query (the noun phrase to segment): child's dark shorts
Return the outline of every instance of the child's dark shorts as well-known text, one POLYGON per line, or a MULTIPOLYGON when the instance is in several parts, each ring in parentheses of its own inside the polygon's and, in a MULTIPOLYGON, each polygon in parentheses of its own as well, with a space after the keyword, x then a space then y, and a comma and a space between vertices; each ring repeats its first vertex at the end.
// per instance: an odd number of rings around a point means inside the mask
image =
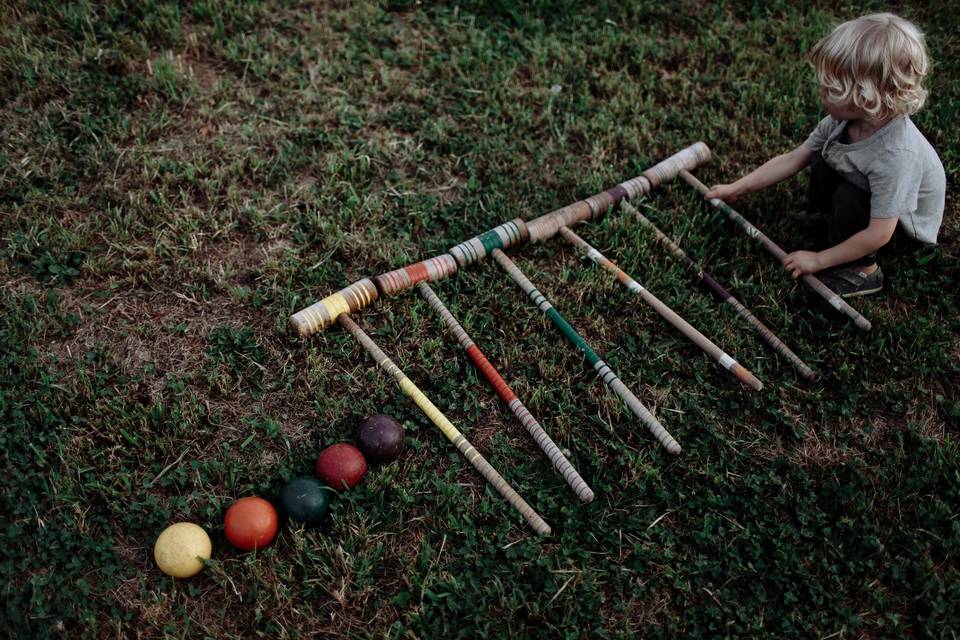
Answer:
MULTIPOLYGON (((810 166, 811 171, 807 197, 807 212, 818 212, 822 214, 825 225, 819 229, 820 240, 828 247, 835 246, 868 227, 870 220, 870 193, 846 180, 823 160, 821 155, 817 154, 810 166)), ((895 232, 887 244, 880 249, 878 253, 890 255, 899 255, 911 252, 924 244, 908 236, 904 230, 902 224, 898 222, 895 232)), ((849 263, 852 266, 870 266, 876 262, 877 251, 849 263)))

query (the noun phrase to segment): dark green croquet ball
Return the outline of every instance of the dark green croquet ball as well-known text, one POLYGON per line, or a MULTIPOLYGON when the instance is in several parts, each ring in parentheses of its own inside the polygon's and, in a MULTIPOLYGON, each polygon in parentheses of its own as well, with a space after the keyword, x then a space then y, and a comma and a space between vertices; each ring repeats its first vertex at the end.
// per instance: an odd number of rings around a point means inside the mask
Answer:
POLYGON ((364 420, 357 428, 356 437, 360 449, 367 460, 374 464, 391 462, 399 457, 404 445, 404 430, 398 421, 389 415, 375 415, 364 420))
POLYGON ((296 478, 284 485, 279 494, 279 502, 283 511, 289 519, 310 527, 319 525, 327 516, 333 491, 315 478, 305 476, 296 478))

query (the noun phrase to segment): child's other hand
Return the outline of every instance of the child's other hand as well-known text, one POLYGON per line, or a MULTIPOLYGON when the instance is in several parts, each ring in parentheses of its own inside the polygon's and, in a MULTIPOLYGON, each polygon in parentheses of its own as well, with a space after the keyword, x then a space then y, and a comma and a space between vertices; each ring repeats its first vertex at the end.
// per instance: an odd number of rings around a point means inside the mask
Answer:
POLYGON ((808 251, 796 251, 787 255, 783 258, 782 263, 787 271, 793 278, 797 278, 803 275, 814 273, 822 269, 819 253, 808 251))
POLYGON ((704 196, 705 199, 710 200, 716 198, 728 203, 733 202, 738 198, 739 194, 732 184, 719 184, 717 185, 713 185, 710 189, 704 196))

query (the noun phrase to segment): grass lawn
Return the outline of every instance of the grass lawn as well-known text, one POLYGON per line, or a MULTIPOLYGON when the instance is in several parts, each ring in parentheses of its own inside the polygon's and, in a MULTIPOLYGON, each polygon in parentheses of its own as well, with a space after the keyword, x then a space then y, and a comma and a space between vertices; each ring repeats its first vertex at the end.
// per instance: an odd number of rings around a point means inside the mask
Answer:
MULTIPOLYGON (((865 334, 785 273, 773 259, 679 180, 633 202, 735 293, 820 375, 808 383, 728 309, 698 290, 681 264, 632 218, 619 212, 578 228, 579 233, 756 374, 765 389, 751 392, 561 238, 511 251, 513 259, 684 446, 681 456, 668 456, 491 259, 433 287, 598 494, 583 506, 447 334, 440 319, 414 290, 384 299, 354 317, 554 529, 540 539, 339 326, 305 341, 288 330, 288 315, 351 282, 426 258, 513 217, 531 218, 624 181, 699 139, 712 147, 714 159, 696 172, 706 183, 727 182, 803 140, 823 115, 812 70, 802 55, 837 22, 890 6, 880 3, 534 2, 248 2, 244 1, 6 3, 0 24, 0 447, 5 473, 0 553, 3 631, 14 637, 567 638, 661 637, 954 638, 960 629, 960 292, 958 199, 950 187, 939 246, 883 263, 888 289, 854 304, 875 326, 865 334), (253 555, 234 551, 222 535, 223 510, 242 495, 273 497, 285 480, 309 473, 322 446, 349 439, 363 415, 393 413, 407 429, 407 451, 335 502, 329 524, 314 531, 285 526, 274 545, 253 555), (210 532, 215 558, 189 581, 168 578, 153 565, 152 544, 164 526, 185 519, 210 532)), ((895 6, 925 30, 934 64, 928 104, 913 119, 940 153, 951 184, 960 177, 960 11, 956 2, 895 6)), ((802 207, 805 175, 739 201, 736 208, 789 251, 805 246, 784 215, 802 207)))

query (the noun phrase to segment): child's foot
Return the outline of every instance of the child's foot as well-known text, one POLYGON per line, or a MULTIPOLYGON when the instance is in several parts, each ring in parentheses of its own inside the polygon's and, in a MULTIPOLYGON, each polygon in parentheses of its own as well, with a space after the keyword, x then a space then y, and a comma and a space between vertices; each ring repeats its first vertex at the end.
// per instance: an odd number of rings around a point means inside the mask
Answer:
POLYGON ((879 265, 871 272, 866 272, 870 268, 858 267, 844 267, 817 274, 818 278, 829 288, 843 298, 849 298, 873 294, 883 289, 883 275, 879 265))

